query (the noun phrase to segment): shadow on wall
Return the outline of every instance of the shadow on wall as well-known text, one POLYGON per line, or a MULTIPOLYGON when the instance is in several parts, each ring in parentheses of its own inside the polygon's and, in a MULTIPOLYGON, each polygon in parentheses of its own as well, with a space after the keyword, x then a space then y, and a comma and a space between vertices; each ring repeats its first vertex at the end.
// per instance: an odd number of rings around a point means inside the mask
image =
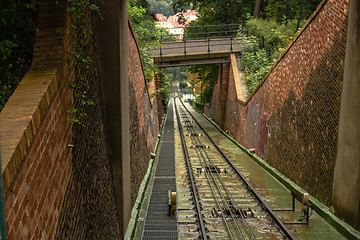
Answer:
MULTIPOLYGON (((147 136, 144 134, 148 132, 148 124, 145 124, 144 128, 142 131, 139 123, 138 108, 136 103, 137 101, 136 96, 136 92, 132 81, 129 81, 129 86, 130 104, 130 113, 130 147, 131 179, 131 205, 133 206, 135 202, 140 185, 145 174, 147 170, 148 164, 150 157, 151 147, 147 143, 147 136)), ((144 89, 143 97, 145 92, 146 94, 146 89, 144 89)), ((151 110, 149 111, 143 111, 149 113, 151 110)), ((145 93, 146 99, 147 97, 145 93)), ((151 122, 151 116, 150 119, 151 122)))
POLYGON ((302 98, 297 100, 294 92, 289 93, 288 97, 279 111, 271 116, 268 122, 270 133, 268 148, 268 162, 289 178, 294 180, 298 184, 302 186, 313 195, 327 205, 331 204, 332 186, 336 154, 336 145, 338 125, 340 102, 344 64, 344 60, 347 23, 346 20, 339 33, 334 39, 334 44, 326 54, 316 68, 310 73, 309 80, 302 98))

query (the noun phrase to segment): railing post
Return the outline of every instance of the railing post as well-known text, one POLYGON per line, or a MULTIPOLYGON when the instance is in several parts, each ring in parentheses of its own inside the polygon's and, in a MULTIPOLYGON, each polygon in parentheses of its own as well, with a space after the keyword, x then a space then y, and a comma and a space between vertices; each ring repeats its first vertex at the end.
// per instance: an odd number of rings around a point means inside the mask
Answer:
POLYGON ((183 43, 184 41, 184 55, 186 56, 187 51, 186 50, 186 40, 184 39, 183 43))
POLYGON ((186 27, 185 25, 183 35, 183 39, 186 39, 186 27))
POLYGON ((208 54, 210 57, 210 39, 206 39, 208 40, 208 54))
POLYGON ((160 40, 160 57, 162 61, 162 45, 163 37, 161 33, 160 40))
POLYGON ((231 35, 231 40, 230 38, 231 41, 231 45, 230 50, 232 53, 233 49, 233 37, 231 35))

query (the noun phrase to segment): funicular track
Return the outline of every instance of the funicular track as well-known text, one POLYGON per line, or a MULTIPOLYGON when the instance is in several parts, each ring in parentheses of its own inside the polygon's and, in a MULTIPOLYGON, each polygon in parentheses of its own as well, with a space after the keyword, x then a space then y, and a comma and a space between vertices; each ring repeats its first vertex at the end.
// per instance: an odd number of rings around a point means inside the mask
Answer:
POLYGON ((175 108, 184 156, 187 168, 193 202, 198 226, 199 238, 204 239, 295 239, 292 234, 261 198, 246 179, 246 178, 235 166, 186 108, 180 99, 175 99, 175 108))

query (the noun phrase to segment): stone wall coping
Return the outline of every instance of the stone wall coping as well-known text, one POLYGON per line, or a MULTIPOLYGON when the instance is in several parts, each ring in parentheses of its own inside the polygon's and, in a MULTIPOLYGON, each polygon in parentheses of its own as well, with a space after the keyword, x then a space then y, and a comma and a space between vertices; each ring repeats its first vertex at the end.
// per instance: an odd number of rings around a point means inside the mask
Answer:
POLYGON ((235 54, 230 54, 230 59, 231 67, 235 84, 236 93, 238 101, 242 102, 242 103, 246 102, 246 99, 244 95, 243 94, 241 87, 241 82, 239 72, 237 65, 236 58, 235 54))
POLYGON ((19 168, 24 160, 26 153, 32 142, 43 120, 43 117, 48 110, 49 105, 58 87, 61 77, 62 40, 56 32, 60 27, 64 27, 66 10, 60 10, 50 11, 40 11, 38 26, 39 30, 36 34, 34 49, 34 53, 32 65, 0 113, 0 146, 1 162, 4 185, 4 191, 6 195, 12 183, 15 179, 19 168), (56 16, 51 19, 50 16, 56 16), (46 21, 41 20, 46 19, 46 21))

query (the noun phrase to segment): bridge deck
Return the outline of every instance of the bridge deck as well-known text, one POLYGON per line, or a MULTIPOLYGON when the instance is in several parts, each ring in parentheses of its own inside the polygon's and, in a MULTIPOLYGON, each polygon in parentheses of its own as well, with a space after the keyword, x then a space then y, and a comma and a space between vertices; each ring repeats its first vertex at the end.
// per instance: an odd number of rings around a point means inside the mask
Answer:
POLYGON ((210 64, 228 62, 228 58, 231 53, 241 52, 241 47, 237 42, 236 38, 207 38, 209 39, 193 40, 187 40, 172 42, 163 42, 161 46, 157 47, 151 51, 151 55, 153 56, 155 65, 159 67, 178 66, 185 65, 210 64))

